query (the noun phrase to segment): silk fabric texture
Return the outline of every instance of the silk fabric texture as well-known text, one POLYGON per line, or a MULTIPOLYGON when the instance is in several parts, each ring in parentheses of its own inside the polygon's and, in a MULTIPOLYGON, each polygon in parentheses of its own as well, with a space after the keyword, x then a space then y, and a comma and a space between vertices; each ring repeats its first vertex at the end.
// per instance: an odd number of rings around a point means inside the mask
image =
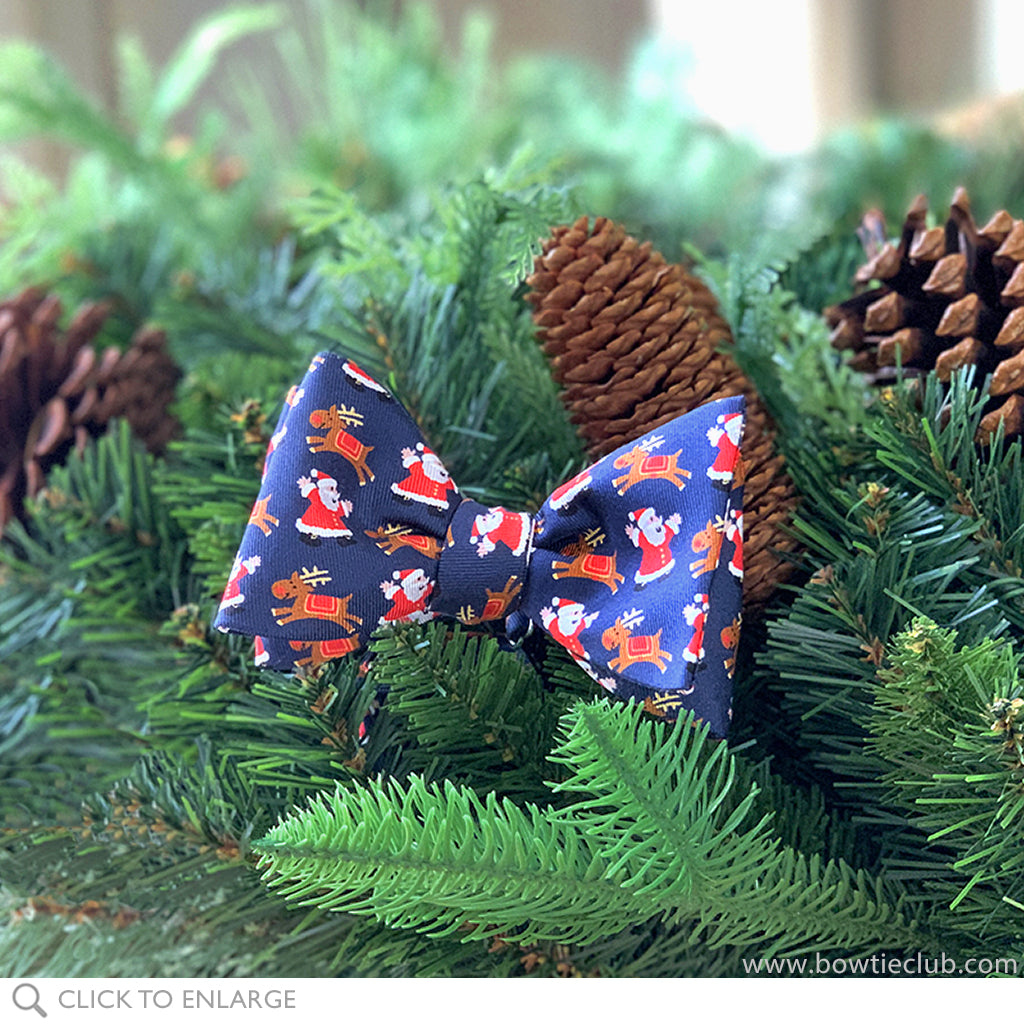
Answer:
POLYGON ((742 396, 710 402, 607 455, 555 490, 535 515, 465 499, 411 417, 388 390, 342 356, 326 352, 315 356, 302 382, 290 390, 268 448, 261 486, 214 623, 221 630, 254 636, 257 663, 289 672, 363 649, 376 629, 441 617, 502 632, 514 643, 532 629, 544 630, 599 685, 618 698, 641 702, 652 714, 671 719, 690 708, 719 736, 725 736, 731 716, 731 691, 740 626, 742 579, 742 396))

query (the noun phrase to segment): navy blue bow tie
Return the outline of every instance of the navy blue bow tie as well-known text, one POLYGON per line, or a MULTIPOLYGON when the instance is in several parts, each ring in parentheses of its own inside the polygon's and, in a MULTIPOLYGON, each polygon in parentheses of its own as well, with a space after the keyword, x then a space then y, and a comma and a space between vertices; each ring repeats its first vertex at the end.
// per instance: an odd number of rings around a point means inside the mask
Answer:
POLYGON ((345 358, 325 352, 314 358, 300 386, 291 389, 267 452, 263 481, 216 617, 217 628, 256 637, 256 663, 289 671, 362 649, 373 631, 395 622, 424 622, 441 615, 469 625, 499 623, 510 640, 520 640, 534 624, 563 646, 586 673, 616 697, 643 702, 652 713, 670 718, 691 707, 719 736, 727 733, 741 606, 742 562, 742 494, 739 450, 745 403, 739 396, 708 403, 611 453, 555 490, 536 515, 486 506, 462 495, 410 416, 382 386, 345 358))

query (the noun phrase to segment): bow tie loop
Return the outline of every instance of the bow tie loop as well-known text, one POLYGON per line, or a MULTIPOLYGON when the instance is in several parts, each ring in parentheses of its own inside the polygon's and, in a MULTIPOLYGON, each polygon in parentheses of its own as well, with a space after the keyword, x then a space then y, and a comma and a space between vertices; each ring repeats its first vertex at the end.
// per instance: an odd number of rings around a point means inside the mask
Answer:
POLYGON ((216 617, 216 627, 257 637, 257 662, 284 669, 314 665, 363 648, 374 630, 394 623, 454 619, 469 626, 494 622, 514 641, 534 625, 563 647, 593 680, 620 698, 642 701, 651 712, 671 718, 691 707, 720 735, 726 734, 740 620, 742 568, 742 495, 739 453, 744 416, 741 396, 709 403, 602 458, 555 490, 535 515, 466 499, 415 423, 388 390, 344 358, 324 352, 315 358, 300 386, 291 389, 268 449, 262 484, 216 617))
POLYGON ((523 512, 512 512, 499 506, 493 508, 465 497, 456 509, 446 532, 446 539, 437 565, 436 590, 429 605, 434 613, 471 625, 508 619, 519 607, 529 567, 534 527, 533 517, 523 512))

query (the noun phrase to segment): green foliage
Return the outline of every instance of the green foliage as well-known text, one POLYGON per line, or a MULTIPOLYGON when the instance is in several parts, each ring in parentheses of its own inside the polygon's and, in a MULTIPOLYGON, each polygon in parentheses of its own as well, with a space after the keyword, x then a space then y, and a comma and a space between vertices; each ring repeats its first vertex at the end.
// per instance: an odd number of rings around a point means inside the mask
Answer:
POLYGON ((295 902, 374 916, 392 927, 417 929, 431 935, 463 934, 465 941, 497 934, 526 942, 549 939, 586 945, 620 931, 624 920, 644 921, 666 912, 670 919, 694 919, 694 931, 712 946, 760 939, 773 953, 814 948, 863 948, 899 936, 906 942, 913 932, 868 880, 839 864, 824 865, 777 846, 767 831, 767 819, 746 823, 755 792, 722 809, 735 778, 733 760, 722 744, 708 750, 706 731, 685 718, 665 736, 634 707, 603 703, 577 705, 563 722, 564 737, 551 756, 571 772, 555 789, 579 795, 569 806, 547 812, 529 803, 522 809, 490 792, 484 800, 449 781, 434 787, 413 776, 404 789, 391 781, 371 784, 365 789, 323 795, 306 810, 283 821, 257 844, 268 883, 295 902))
POLYGON ((432 214, 413 227, 388 215, 376 217, 356 208, 351 199, 324 192, 296 208, 298 223, 322 244, 320 273, 337 278, 364 325, 361 339, 353 330, 344 347, 368 371, 386 380, 407 406, 416 410, 419 423, 449 467, 461 490, 482 500, 501 500, 537 507, 569 467, 580 460, 580 444, 569 427, 518 287, 548 226, 565 218, 568 211, 565 190, 537 184, 515 166, 439 193, 432 214))
POLYGON ((445 54, 439 18, 428 6, 311 2, 289 23, 276 5, 233 6, 204 20, 157 69, 133 39, 119 43, 119 110, 103 111, 39 48, 12 40, 0 48, 0 138, 56 141, 70 152, 64 181, 50 184, 12 158, 0 165, 0 288, 44 283, 68 302, 103 296, 114 309, 101 341, 123 345, 142 322, 158 321, 186 372, 175 407, 184 431, 159 460, 141 452, 122 423, 49 474, 48 487, 0 543, 0 972, 13 975, 739 976, 749 956, 927 951, 1013 957, 1024 939, 1022 875, 1024 524, 1020 442, 975 444, 982 405, 967 376, 888 389, 875 398, 830 347, 820 308, 845 296, 861 256, 853 229, 868 204, 897 221, 914 193, 930 192, 934 206, 964 182, 979 209, 1013 208, 1024 192, 1014 153, 972 151, 918 125, 887 120, 837 134, 809 156, 774 160, 707 124, 688 101, 679 57, 644 42, 618 85, 582 63, 530 55, 498 62, 484 18, 470 17, 454 57, 445 54), (293 676, 254 669, 248 642, 210 629, 285 392, 318 349, 342 350, 389 385, 409 407, 467 495, 531 509, 583 462, 522 297, 541 238, 582 213, 612 216, 674 258, 686 252, 716 292, 735 336, 735 356, 762 394, 802 502, 790 523, 801 542, 798 570, 764 616, 744 623, 732 742, 716 742, 688 719, 673 727, 603 698, 562 649, 506 652, 487 634, 435 623, 378 634, 368 660, 306 665, 293 676), (241 115, 223 97, 184 140, 174 135, 208 89, 231 80, 241 115), (236 65, 232 43, 249 37, 277 55, 281 76, 236 65))
POLYGON ((904 879, 909 891, 940 904, 946 929, 964 936, 984 935, 988 939, 1019 935, 1021 898, 1020 815, 1024 807, 1019 715, 1021 688, 1018 673, 1019 653, 1005 640, 984 639, 973 645, 956 647, 956 633, 925 619, 915 619, 892 643, 889 666, 878 677, 867 745, 887 766, 881 778, 890 807, 902 810, 910 827, 891 840, 892 877, 904 879), (920 868, 929 861, 934 869, 925 877, 920 868), (912 856, 918 867, 912 871, 905 866, 912 856))
POLYGON ((546 693, 543 679, 524 661, 499 649, 490 637, 473 637, 458 628, 448 636, 445 626, 407 627, 377 638, 372 647, 375 656, 371 674, 375 683, 389 688, 384 714, 401 722, 384 749, 376 748, 374 755, 393 763, 389 771, 400 779, 413 772, 428 782, 446 780, 469 786, 480 795, 497 790, 515 799, 547 800, 543 762, 552 742, 558 718, 572 696, 546 693))

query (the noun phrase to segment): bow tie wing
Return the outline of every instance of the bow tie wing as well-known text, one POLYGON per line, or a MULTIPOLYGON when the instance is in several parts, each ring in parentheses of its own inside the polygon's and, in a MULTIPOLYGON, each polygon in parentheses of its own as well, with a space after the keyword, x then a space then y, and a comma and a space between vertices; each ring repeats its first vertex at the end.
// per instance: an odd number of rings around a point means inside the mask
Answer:
POLYGON ((592 678, 619 697, 641 701, 653 712, 671 718, 692 707, 721 736, 727 730, 742 598, 742 477, 739 453, 744 419, 744 399, 737 397, 709 403, 604 457, 554 492, 537 515, 528 591, 521 612, 546 630, 592 678))
POLYGON ((378 625, 401 621, 425 621, 434 615, 428 608, 447 525, 459 501, 457 489, 440 460, 425 443, 418 426, 387 390, 349 360, 324 352, 314 358, 301 384, 291 389, 267 451, 261 488, 248 522, 214 624, 219 629, 257 637, 257 662, 281 669, 319 662, 361 648, 378 625))

